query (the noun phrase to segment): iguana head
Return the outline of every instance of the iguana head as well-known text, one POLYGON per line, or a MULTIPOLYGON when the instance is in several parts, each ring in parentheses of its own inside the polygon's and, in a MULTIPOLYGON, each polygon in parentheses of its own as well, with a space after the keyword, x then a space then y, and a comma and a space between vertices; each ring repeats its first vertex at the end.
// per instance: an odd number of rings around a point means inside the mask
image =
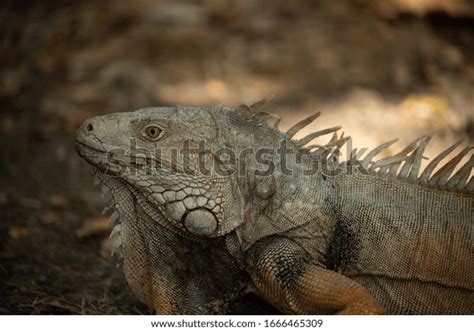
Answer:
POLYGON ((229 232, 242 222, 242 197, 237 187, 227 175, 215 171, 214 153, 225 143, 218 124, 226 110, 184 107, 158 107, 142 109, 134 112, 113 114, 91 118, 83 123, 77 133, 76 142, 78 153, 91 164, 102 181, 110 187, 112 181, 121 187, 119 190, 112 188, 112 196, 123 190, 130 191, 136 199, 144 201, 158 222, 166 222, 186 234, 194 236, 217 237, 229 232))

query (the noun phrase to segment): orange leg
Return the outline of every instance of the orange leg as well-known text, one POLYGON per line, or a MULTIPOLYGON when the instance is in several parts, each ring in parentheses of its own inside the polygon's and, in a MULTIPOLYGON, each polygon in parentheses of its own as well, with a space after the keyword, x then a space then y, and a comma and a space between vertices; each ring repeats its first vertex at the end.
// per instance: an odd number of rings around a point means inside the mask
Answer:
POLYGON ((375 299, 369 292, 356 282, 340 274, 310 263, 301 247, 287 239, 277 237, 255 246, 246 260, 247 265, 257 291, 270 303, 284 313, 293 314, 378 314, 382 312, 375 299))

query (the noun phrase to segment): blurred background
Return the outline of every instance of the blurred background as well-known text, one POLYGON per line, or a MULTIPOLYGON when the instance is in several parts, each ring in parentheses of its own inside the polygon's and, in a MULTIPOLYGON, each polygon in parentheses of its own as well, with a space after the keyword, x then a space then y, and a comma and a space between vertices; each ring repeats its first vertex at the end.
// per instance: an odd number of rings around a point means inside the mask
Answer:
MULTIPOLYGON (((267 109, 284 116, 283 128, 317 110, 324 112, 311 129, 340 125, 354 140, 354 146, 372 147, 397 136, 402 141, 387 152, 397 151, 411 140, 425 133, 436 135, 426 152, 432 156, 459 138, 474 141, 474 3, 470 0, 303 0, 175 1, 129 0, 115 1, 3 0, 0 5, 0 210, 0 314, 70 314, 91 313, 128 314, 147 313, 147 309, 134 298, 111 257, 106 218, 100 216, 102 204, 101 193, 94 189, 88 167, 75 153, 74 132, 83 120, 94 115, 126 111, 154 105, 239 105, 274 96, 267 109)), ((254 298, 247 298, 237 305, 234 312, 253 313, 264 312, 266 308, 254 298)))

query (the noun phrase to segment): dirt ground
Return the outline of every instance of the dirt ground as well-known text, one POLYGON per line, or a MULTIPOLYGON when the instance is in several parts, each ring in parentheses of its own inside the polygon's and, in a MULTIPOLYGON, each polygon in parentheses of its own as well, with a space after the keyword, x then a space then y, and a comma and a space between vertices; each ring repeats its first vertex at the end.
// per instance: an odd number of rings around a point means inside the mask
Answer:
MULTIPOLYGON (((474 137, 474 9, 472 1, 423 1, 424 5, 410 0, 232 1, 130 1, 12 1, 0 3, 0 139, 3 147, 0 152, 0 314, 147 314, 147 308, 133 297, 115 260, 111 257, 105 218, 101 217, 102 197, 94 188, 88 166, 75 154, 74 133, 83 120, 93 115, 132 110, 151 105, 236 105, 274 96, 268 109, 285 116, 284 127, 316 109, 324 113, 317 127, 342 125, 358 146, 373 147, 394 137, 400 137, 401 142, 395 149, 424 133, 437 133, 428 153, 432 155, 455 140, 466 139, 472 144, 474 137)), ((236 305, 232 313, 270 313, 274 311, 254 297, 249 297, 236 305)))

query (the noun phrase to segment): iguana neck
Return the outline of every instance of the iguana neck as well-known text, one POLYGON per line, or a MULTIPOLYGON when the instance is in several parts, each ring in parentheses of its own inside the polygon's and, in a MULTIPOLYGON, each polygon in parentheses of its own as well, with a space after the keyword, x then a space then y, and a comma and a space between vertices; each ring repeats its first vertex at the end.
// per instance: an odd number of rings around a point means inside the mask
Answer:
MULTIPOLYGON (((333 227, 336 220, 331 215, 331 208, 330 200, 333 193, 335 182, 334 178, 323 176, 319 170, 313 174, 307 174, 308 165, 298 164, 294 162, 285 165, 286 171, 281 166, 277 167, 271 176, 263 177, 257 177, 247 176, 243 185, 251 188, 242 190, 250 193, 246 198, 245 222, 236 231, 243 250, 246 250, 261 238, 273 235, 283 235, 289 231, 293 230, 312 222, 319 225, 316 232, 312 234, 314 241, 318 243, 320 251, 324 251, 327 244, 331 237, 333 227)), ((281 165, 277 159, 274 164, 281 165)))
POLYGON ((125 276, 135 295, 142 301, 149 305, 150 309, 158 313, 174 314, 179 313, 196 314, 225 313, 229 303, 244 293, 248 283, 248 277, 226 250, 223 238, 210 239, 198 238, 185 234, 166 220, 159 209, 155 208, 142 194, 118 179, 106 179, 106 183, 112 194, 117 216, 112 219, 118 229, 114 234, 116 248, 123 256, 123 268, 125 276))

